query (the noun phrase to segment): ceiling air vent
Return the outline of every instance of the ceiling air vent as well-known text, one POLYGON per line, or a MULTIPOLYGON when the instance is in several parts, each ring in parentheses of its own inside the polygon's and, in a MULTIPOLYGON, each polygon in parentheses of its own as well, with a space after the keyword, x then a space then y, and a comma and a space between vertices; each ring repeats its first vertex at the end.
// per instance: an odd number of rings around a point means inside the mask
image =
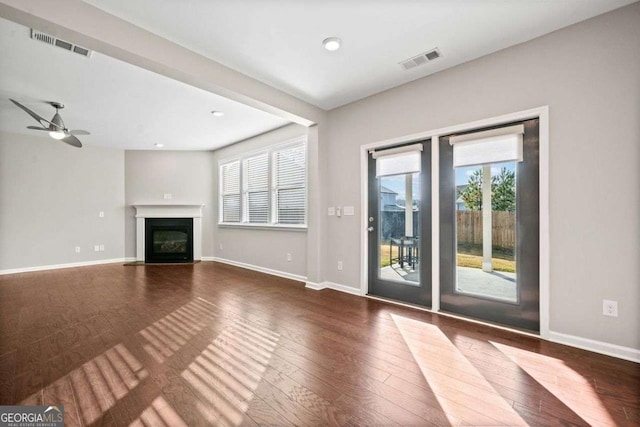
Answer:
POLYGON ((85 57, 91 57, 92 51, 83 47, 75 45, 69 42, 62 40, 50 35, 31 29, 31 38, 52 45, 62 48, 68 51, 73 52, 85 57))
POLYGON ((408 59, 404 61, 400 62, 400 65, 404 68, 402 69, 408 70, 424 64, 428 62, 432 61, 440 57, 441 55, 438 49, 439 48, 435 48, 408 59))

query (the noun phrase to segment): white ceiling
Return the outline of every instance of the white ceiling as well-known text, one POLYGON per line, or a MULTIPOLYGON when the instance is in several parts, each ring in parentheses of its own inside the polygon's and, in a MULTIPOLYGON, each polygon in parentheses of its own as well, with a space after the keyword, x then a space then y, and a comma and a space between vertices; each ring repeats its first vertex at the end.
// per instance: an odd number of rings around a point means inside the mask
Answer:
POLYGON ((12 104, 7 98, 14 98, 46 119, 51 119, 55 110, 43 101, 59 101, 67 107, 60 112, 68 128, 89 130, 92 135, 79 137, 83 144, 128 149, 154 149, 154 143, 163 143, 165 149, 214 149, 287 124, 283 119, 211 93, 162 76, 96 52, 90 59, 32 39, 28 28, 0 18, 0 131, 39 136, 54 142, 46 133, 25 129, 29 125, 37 125, 36 121, 12 104), (224 111, 224 117, 213 117, 211 110, 224 111))
POLYGON ((325 109, 330 109, 494 52, 631 3, 637 0, 283 0, 276 1, 254 0, 193 0, 187 1, 165 0, 84 0, 99 8, 239 71, 325 109), (405 72, 397 63, 437 46, 443 55, 440 59, 405 72), (343 39, 343 46, 338 52, 328 52, 322 48, 321 41, 330 35, 343 39))
MULTIPOLYGON (((83 0, 110 13, 322 108, 330 109, 428 75, 625 5, 636 0, 278 0, 188 0, 83 0), (437 46, 443 56, 435 61, 405 72, 397 63, 437 46), (343 39, 343 46, 338 52, 327 52, 320 42, 330 35, 343 39)), ((11 96, 49 120, 55 111, 43 101, 57 101, 67 104, 61 115, 70 129, 87 129, 92 134, 80 138, 84 144, 127 149, 153 149, 155 143, 163 143, 166 149, 214 149, 288 124, 284 119, 95 52, 89 59, 31 39, 28 28, 0 18, 0 131, 49 137, 45 134, 25 129, 37 123, 7 100, 11 96), (225 111, 225 117, 212 117, 211 110, 225 111)))

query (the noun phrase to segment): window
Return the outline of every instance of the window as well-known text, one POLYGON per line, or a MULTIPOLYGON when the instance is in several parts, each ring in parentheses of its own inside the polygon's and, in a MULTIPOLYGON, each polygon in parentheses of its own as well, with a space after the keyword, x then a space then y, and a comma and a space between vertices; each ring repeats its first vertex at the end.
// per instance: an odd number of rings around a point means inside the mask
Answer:
POLYGON ((244 198, 246 217, 247 222, 252 223, 268 223, 269 217, 269 169, 268 152, 260 155, 244 160, 245 185, 244 198))
POLYGON ((275 217, 278 223, 285 224, 305 224, 306 208, 306 179, 305 148, 303 144, 273 152, 274 178, 275 217))
POLYGON ((225 222, 239 222, 240 220, 240 163, 239 161, 235 161, 221 166, 221 201, 220 201, 222 221, 225 222))
POLYGON ((301 227, 306 226, 306 145, 304 139, 290 143, 282 144, 260 152, 254 152, 237 159, 221 163, 219 168, 220 184, 220 203, 219 223, 224 224, 301 227))

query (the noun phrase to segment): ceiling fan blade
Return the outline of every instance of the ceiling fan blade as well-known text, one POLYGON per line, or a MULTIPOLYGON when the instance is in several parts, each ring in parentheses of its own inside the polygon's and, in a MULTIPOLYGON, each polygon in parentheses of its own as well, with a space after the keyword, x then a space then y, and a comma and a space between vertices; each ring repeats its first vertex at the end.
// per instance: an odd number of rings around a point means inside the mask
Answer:
POLYGON ((49 124, 52 123, 48 121, 26 107, 16 101, 12 99, 10 99, 10 101, 27 113, 42 125, 44 125, 43 122, 49 124))
POLYGON ((72 146, 80 148, 82 147, 82 144, 79 139, 74 136, 75 135, 68 134, 67 136, 61 139, 63 141, 72 146))
POLYGON ((27 126, 28 129, 44 131, 50 131, 50 129, 49 128, 33 126, 27 126))
POLYGON ((83 130, 71 130, 68 132, 72 135, 90 135, 90 132, 83 130))

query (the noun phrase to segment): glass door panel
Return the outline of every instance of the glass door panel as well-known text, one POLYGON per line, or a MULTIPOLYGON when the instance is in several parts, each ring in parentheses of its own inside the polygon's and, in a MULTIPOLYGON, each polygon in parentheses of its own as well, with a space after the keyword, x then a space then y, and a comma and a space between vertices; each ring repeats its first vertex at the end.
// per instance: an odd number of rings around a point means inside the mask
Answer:
POLYGON ((456 284, 455 288, 456 292, 483 298, 512 302, 518 302, 518 286, 515 255, 516 239, 516 162, 504 162, 474 166, 462 167, 455 170, 456 186, 456 284))
POLYGON ((420 238, 419 234, 420 214, 420 173, 381 176, 378 180, 380 201, 378 209, 378 216, 380 224, 378 228, 378 237, 380 244, 378 263, 378 277, 387 280, 410 286, 420 286, 420 238))

